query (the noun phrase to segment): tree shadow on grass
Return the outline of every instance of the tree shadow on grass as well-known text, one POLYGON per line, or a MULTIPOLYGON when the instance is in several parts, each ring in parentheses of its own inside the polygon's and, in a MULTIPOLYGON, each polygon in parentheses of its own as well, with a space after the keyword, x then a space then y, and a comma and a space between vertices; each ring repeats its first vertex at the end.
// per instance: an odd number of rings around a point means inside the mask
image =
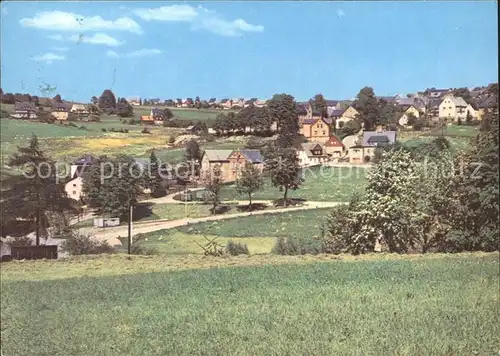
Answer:
POLYGON ((251 206, 247 205, 243 205, 237 206, 237 210, 241 212, 247 212, 263 210, 267 207, 267 204, 258 203, 256 204, 252 204, 251 206))
MULTIPOLYGON (((296 198, 286 199, 286 205, 287 207, 298 206, 302 206, 307 201, 306 199, 296 198)), ((284 207, 284 199, 282 198, 273 201, 273 205, 276 207, 284 207)))

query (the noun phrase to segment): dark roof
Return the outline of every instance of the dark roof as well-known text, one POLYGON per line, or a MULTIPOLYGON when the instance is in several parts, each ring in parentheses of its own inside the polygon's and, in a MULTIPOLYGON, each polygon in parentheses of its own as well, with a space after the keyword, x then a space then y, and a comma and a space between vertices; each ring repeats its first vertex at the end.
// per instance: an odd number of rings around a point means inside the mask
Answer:
POLYGON ((87 154, 74 161, 74 164, 77 165, 83 165, 90 164, 96 161, 96 158, 89 154, 87 154))
POLYGON ((216 98, 210 98, 209 101, 211 103, 216 101, 216 98))
POLYGON ((498 105, 497 100, 498 99, 494 96, 490 96, 479 104, 478 107, 484 109, 489 108, 493 108, 497 106, 498 105))
POLYGON ((16 102, 15 105, 15 111, 36 111, 37 109, 34 102, 16 102))
POLYGON ((326 105, 329 106, 336 106, 339 102, 339 100, 324 100, 326 101, 326 105))
POLYGON ((338 109, 331 111, 330 116, 337 117, 342 115, 345 111, 346 110, 341 109, 338 109))
POLYGON ((161 109, 155 108, 154 107, 151 111, 152 115, 155 116, 163 116, 164 114, 164 113, 161 109))
POLYGON ((229 101, 229 99, 223 99, 219 102, 221 103, 225 103, 229 101))
POLYGON ((63 102, 55 102, 54 104, 53 102, 52 108, 53 110, 62 111, 68 111, 72 108, 72 104, 71 103, 63 102))
POLYGON ((396 131, 385 131, 381 132, 371 131, 364 131, 363 136, 362 146, 377 146, 381 145, 394 144, 396 141, 396 131))
POLYGON ((255 163, 262 163, 263 161, 261 154, 259 150, 246 149, 244 150, 240 150, 240 151, 250 162, 255 163))

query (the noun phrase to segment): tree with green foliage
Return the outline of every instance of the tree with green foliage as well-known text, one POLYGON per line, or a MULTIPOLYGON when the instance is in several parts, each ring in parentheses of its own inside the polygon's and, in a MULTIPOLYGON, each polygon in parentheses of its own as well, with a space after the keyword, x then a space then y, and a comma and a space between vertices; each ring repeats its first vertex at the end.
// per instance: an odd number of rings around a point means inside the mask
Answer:
POLYGON ((211 212, 214 215, 217 211, 217 206, 221 203, 220 195, 220 191, 222 187, 223 181, 222 173, 220 165, 215 164, 204 178, 204 185, 206 190, 205 195, 205 200, 207 203, 212 205, 211 212))
POLYGON ((240 175, 236 182, 235 188, 238 194, 247 194, 249 198, 249 210, 252 206, 252 194, 259 190, 263 187, 264 182, 261 171, 257 167, 251 163, 247 162, 242 170, 241 169, 240 175))
POLYGON ((169 108, 165 108, 163 111, 164 115, 164 119, 167 120, 169 120, 173 118, 174 116, 172 112, 169 108))
POLYGON ((471 104, 473 103, 473 99, 470 92, 468 88, 464 87, 462 88, 457 88, 452 90, 452 94, 456 97, 462 97, 467 104, 471 104))
POLYGON ((456 250, 477 251, 475 250, 491 251, 498 250, 499 234, 499 193, 498 189, 499 183, 499 145, 498 110, 495 109, 485 115, 478 134, 470 146, 469 150, 458 157, 455 164, 457 172, 453 180, 454 194, 456 201, 453 223, 453 245, 456 250))
POLYGON ((301 167, 300 167, 296 149, 292 148, 286 148, 276 147, 274 152, 269 152, 269 157, 266 161, 266 168, 270 175, 273 186, 278 187, 280 191, 284 192, 283 203, 286 208, 287 205, 287 197, 289 190, 297 190, 304 181, 301 175, 301 167))
POLYGON ((311 106, 312 104, 313 111, 320 112, 322 116, 324 118, 328 117, 327 104, 322 94, 316 94, 312 100, 310 100, 311 106))
POLYGON ((3 213, 2 219, 22 219, 34 222, 34 227, 37 247, 40 243, 40 237, 48 237, 49 219, 52 214, 57 214, 64 217, 64 213, 76 211, 76 203, 66 195, 63 183, 59 179, 55 163, 41 151, 37 137, 33 135, 28 146, 24 147, 18 147, 18 152, 11 156, 8 162, 8 166, 21 168, 24 173, 20 176, 12 176, 2 181, 2 207, 3 213))
POLYGON ((150 156, 148 168, 148 172, 147 181, 146 187, 150 189, 150 193, 152 197, 158 197, 166 194, 165 190, 163 186, 163 179, 161 176, 160 169, 161 169, 159 161, 156 155, 154 150, 152 150, 150 156))
POLYGON ((340 139, 342 139, 348 136, 353 135, 357 133, 361 130, 361 124, 359 120, 354 119, 354 120, 347 121, 340 129, 339 131, 339 135, 340 139))
POLYGON ((359 118, 364 124, 364 130, 371 130, 375 128, 378 124, 381 124, 379 105, 379 102, 372 88, 370 87, 363 87, 357 95, 356 99, 354 103, 356 109, 359 113, 359 118))
POLYGON ((98 103, 99 108, 104 111, 117 108, 116 107, 117 101, 115 96, 111 90, 109 89, 105 89, 99 98, 98 103))
POLYGON ((197 141, 193 139, 187 141, 185 148, 184 158, 187 163, 193 165, 194 169, 194 174, 197 175, 199 174, 199 170, 202 157, 202 152, 199 145, 197 141))
POLYGON ((61 103, 62 101, 62 99, 60 95, 58 94, 54 96, 52 100, 57 103, 61 103))
POLYGON ((109 216, 127 220, 129 218, 128 214, 129 204, 134 205, 137 201, 137 197, 141 194, 142 186, 146 184, 141 173, 141 169, 133 158, 123 155, 113 159, 103 156, 98 159, 84 174, 83 185, 83 191, 89 206, 97 208, 100 213, 109 216))
POLYGON ((129 104, 126 99, 122 98, 118 103, 116 106, 117 111, 117 115, 123 118, 132 117, 134 116, 133 109, 132 105, 129 104))
POLYGON ((276 141, 278 147, 285 148, 295 147, 297 145, 297 141, 299 130, 299 125, 298 116, 296 108, 296 103, 293 96, 286 94, 276 94, 267 104, 267 109, 272 122, 277 122, 278 130, 278 137, 276 141))

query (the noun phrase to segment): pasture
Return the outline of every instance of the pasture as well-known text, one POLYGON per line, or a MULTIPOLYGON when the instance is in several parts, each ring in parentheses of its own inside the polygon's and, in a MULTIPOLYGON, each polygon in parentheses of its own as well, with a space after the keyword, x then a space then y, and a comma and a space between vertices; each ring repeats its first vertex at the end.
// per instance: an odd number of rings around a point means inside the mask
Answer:
MULTIPOLYGON (((365 184, 367 169, 354 166, 350 167, 314 167, 308 168, 303 171, 304 182, 297 190, 288 192, 288 198, 305 199, 311 201, 325 201, 344 202, 349 201, 350 197, 355 193, 362 193, 365 184)), ((264 186, 262 190, 255 193, 252 199, 259 200, 273 200, 283 198, 283 193, 277 188, 272 185, 269 178, 266 178, 264 186)), ((235 190, 233 185, 225 185, 221 191, 222 200, 247 200, 249 196, 243 195, 238 195, 235 190)))
POLYGON ((2 353, 8 355, 219 355, 490 355, 498 353, 500 330, 498 312, 498 253, 487 254, 430 255, 408 256, 393 255, 343 256, 244 256, 221 258, 174 256, 165 257, 109 256, 70 259, 66 261, 33 261, 5 263, 1 270, 1 329, 2 353))

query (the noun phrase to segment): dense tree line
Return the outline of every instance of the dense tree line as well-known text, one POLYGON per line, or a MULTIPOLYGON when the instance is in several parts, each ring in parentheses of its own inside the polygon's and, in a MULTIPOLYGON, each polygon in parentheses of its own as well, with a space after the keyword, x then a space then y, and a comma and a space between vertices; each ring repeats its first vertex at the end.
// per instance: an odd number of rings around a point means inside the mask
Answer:
POLYGON ((451 155, 448 141, 442 136, 432 142, 412 150, 399 145, 377 152, 374 166, 368 175, 365 193, 352 199, 349 205, 334 209, 330 215, 328 225, 328 235, 325 240, 325 247, 328 252, 339 253, 367 253, 379 248, 398 253, 439 251, 446 252, 469 251, 498 251, 499 233, 499 192, 498 110, 486 114, 478 134, 468 151, 455 157, 451 155))
POLYGON ((238 113, 232 112, 219 114, 216 119, 213 125, 213 129, 216 131, 217 135, 229 135, 238 133, 242 134, 251 132, 255 134, 270 134, 272 123, 276 121, 275 117, 272 116, 268 109, 264 107, 260 108, 251 105, 242 109, 238 113))

